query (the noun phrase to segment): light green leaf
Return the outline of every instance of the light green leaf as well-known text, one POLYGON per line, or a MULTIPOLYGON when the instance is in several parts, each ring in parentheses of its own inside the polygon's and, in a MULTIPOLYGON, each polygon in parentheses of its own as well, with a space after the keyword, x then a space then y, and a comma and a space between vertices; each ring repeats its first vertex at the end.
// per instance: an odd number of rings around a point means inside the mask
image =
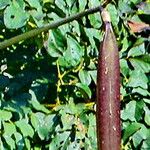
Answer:
POLYGON ((23 119, 24 120, 22 120, 15 122, 16 125, 20 130, 24 137, 25 135, 25 137, 28 136, 32 138, 34 134, 34 131, 32 127, 31 128, 31 124, 30 126, 27 121, 23 119))
POLYGON ((9 136, 10 136, 16 132, 16 128, 14 124, 12 123, 3 122, 4 131, 4 135, 9 136))
MULTIPOLYGON (((31 116, 31 123, 35 130, 39 130, 38 129, 40 125, 40 123, 38 119, 34 113, 32 113, 31 116)), ((43 116, 44 116, 44 115, 43 114, 43 116)))
MULTIPOLYGON (((143 141, 143 143, 141 147, 142 150, 148 150, 150 147, 150 137, 148 138, 147 139, 143 141)), ((150 133, 150 130, 149 131, 150 133)))
POLYGON ((87 5, 87 0, 78 0, 79 4, 79 11, 84 11, 85 9, 86 3, 87 5))
POLYGON ((134 88, 132 91, 132 93, 139 93, 141 95, 146 96, 150 96, 150 93, 146 90, 139 87, 138 88, 134 88))
POLYGON ((27 150, 31 149, 31 143, 29 139, 27 138, 25 138, 25 143, 27 150))
POLYGON ((112 23, 113 24, 115 28, 119 28, 118 27, 119 18, 118 11, 114 5, 110 4, 108 4, 107 7, 108 11, 109 11, 112 23))
POLYGON ((70 36, 68 36, 67 41, 67 49, 64 53, 63 56, 58 58, 59 64, 62 66, 67 68, 74 67, 79 64, 79 63, 81 59, 84 54, 84 50, 83 49, 75 39, 74 39, 70 36))
POLYGON ((125 76, 123 77, 127 77, 129 73, 129 67, 126 60, 125 59, 121 59, 120 62, 121 73, 125 76))
POLYGON ((1 115, 0 120, 2 121, 6 121, 11 119, 12 115, 12 113, 8 111, 2 110, 0 110, 0 117, 1 115))
POLYGON ((4 8, 11 3, 11 0, 0 0, 0 9, 3 9, 4 8))
POLYGON ((132 87, 140 87, 144 89, 147 89, 148 87, 147 82, 148 84, 148 79, 146 75, 140 70, 135 70, 131 72, 128 82, 127 86, 132 87))
POLYGON ((13 28, 11 29, 19 28, 25 25, 27 20, 29 17, 29 16, 23 9, 23 7, 22 9, 17 1, 13 1, 10 5, 10 6, 7 7, 4 12, 4 22, 7 28, 13 28))
POLYGON ((39 112, 35 114, 32 114, 31 117, 31 122, 33 126, 38 133, 38 134, 41 139, 42 140, 43 140, 47 137, 50 132, 52 132, 52 130, 57 126, 53 125, 58 123, 55 122, 57 122, 57 118, 55 114, 51 114, 47 116, 44 114, 40 112, 39 112))
POLYGON ((64 133, 59 133, 53 138, 51 143, 49 145, 49 150, 56 150, 62 148, 60 147, 64 147, 65 141, 66 143, 68 139, 69 141, 68 137, 69 139, 70 132, 62 132, 64 133))
POLYGON ((124 37, 122 41, 121 40, 122 46, 121 52, 125 52, 128 48, 129 46, 129 42, 127 38, 128 37, 124 37))
MULTIPOLYGON (((93 13, 95 14, 88 15, 88 17, 92 26, 95 28, 100 28, 102 24, 101 16, 100 16, 99 12, 97 13, 93 13)), ((98 1, 100 0, 91 0, 93 1, 89 1, 88 4, 89 8, 94 7, 98 6, 96 5, 101 3, 98 1)))
POLYGON ((97 83, 97 70, 92 70, 94 71, 88 71, 91 76, 91 77, 96 85, 97 83))
POLYGON ((148 104, 150 104, 150 100, 146 98, 143 98, 144 102, 148 104))
POLYGON ((145 122, 149 127, 150 125, 150 110, 146 105, 144 108, 145 114, 144 118, 145 122))
POLYGON ((132 57, 139 56, 145 54, 145 45, 143 42, 141 45, 137 46, 131 48, 128 53, 128 57, 132 57))
POLYGON ((127 13, 131 11, 132 10, 129 4, 129 1, 127 0, 119 0, 118 3, 119 8, 118 6, 118 8, 121 13, 121 16, 123 13, 127 13))
POLYGON ((136 121, 135 116, 136 102, 137 101, 130 101, 126 106, 124 110, 121 111, 121 117, 123 120, 127 120, 136 121))
POLYGON ((84 70, 80 70, 79 72, 79 76, 81 83, 88 85, 91 83, 91 78, 89 73, 87 72, 89 71, 84 70))
POLYGON ((101 27, 102 23, 102 21, 100 17, 99 13, 93 13, 95 14, 88 15, 88 17, 92 26, 95 28, 97 28, 97 29, 101 27))
POLYGON ((150 55, 143 55, 142 57, 132 58, 129 59, 129 60, 135 69, 140 70, 146 73, 149 73, 150 71, 150 55))

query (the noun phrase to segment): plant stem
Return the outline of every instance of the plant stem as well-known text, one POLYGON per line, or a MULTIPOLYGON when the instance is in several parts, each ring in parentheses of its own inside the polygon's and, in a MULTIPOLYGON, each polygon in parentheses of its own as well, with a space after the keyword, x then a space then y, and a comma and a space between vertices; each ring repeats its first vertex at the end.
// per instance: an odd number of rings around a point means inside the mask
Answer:
POLYGON ((94 8, 88 9, 79 13, 73 15, 66 18, 64 18, 58 21, 52 23, 40 28, 34 29, 30 31, 24 33, 9 39, 2 42, 0 42, 0 49, 3 49, 14 44, 24 40, 28 39, 37 35, 41 33, 49 30, 50 29, 57 28, 57 27, 70 22, 74 20, 76 20, 80 18, 86 16, 84 15, 88 15, 102 10, 102 6, 99 6, 94 8))

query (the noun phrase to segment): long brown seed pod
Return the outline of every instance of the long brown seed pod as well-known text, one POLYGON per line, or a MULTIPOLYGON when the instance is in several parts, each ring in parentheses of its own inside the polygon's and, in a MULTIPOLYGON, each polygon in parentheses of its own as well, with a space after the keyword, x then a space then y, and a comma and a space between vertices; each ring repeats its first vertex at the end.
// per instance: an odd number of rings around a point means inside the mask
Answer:
POLYGON ((120 75, 119 60, 119 56, 117 44, 116 39, 111 26, 110 18, 108 12, 105 11, 107 10, 103 10, 102 13, 102 17, 104 22, 105 28, 105 33, 103 41, 100 47, 100 52, 98 62, 97 86, 97 101, 96 110, 97 130, 98 146, 98 150, 120 150, 121 141, 121 137, 120 116, 120 75))

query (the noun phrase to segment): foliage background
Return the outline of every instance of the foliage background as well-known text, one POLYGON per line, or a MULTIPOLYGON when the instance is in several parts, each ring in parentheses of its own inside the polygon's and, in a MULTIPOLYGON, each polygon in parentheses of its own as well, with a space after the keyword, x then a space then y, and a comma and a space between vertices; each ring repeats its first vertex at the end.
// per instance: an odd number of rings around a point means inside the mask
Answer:
MULTIPOLYGON (((1 138, 0 145, 1 150, 13 149, 54 150, 60 149, 63 150, 85 150, 97 150, 96 137, 95 110, 93 106, 96 96, 96 70, 99 46, 103 36, 102 21, 99 13, 95 13, 64 25, 31 39, 23 41, 8 48, 1 50, 0 61, 1 59, 0 88, 0 100, 1 108, 0 112, 1 126, 0 134, 1 138)), ((150 149, 150 54, 150 46, 148 30, 135 34, 131 31, 127 24, 128 20, 143 22, 150 24, 150 1, 142 2, 141 0, 119 0, 116 3, 112 2, 107 7, 110 13, 119 48, 121 72, 121 102, 122 134, 122 147, 127 150, 130 149, 142 149, 140 150, 150 149)), ((20 0, 0 0, 0 41, 10 38, 33 29, 63 18, 92 7, 97 6, 103 1, 95 0, 20 0)))

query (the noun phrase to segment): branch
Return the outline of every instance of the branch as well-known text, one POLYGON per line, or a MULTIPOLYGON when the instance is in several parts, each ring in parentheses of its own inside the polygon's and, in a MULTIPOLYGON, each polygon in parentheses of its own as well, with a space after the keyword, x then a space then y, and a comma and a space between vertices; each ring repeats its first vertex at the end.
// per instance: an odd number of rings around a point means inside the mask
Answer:
POLYGON ((22 41, 28 39, 37 35, 41 33, 49 30, 50 29, 57 28, 57 27, 70 22, 74 20, 76 20, 80 18, 86 16, 84 15, 88 15, 102 10, 102 6, 99 6, 94 8, 88 9, 86 10, 71 16, 66 18, 64 18, 58 21, 52 23, 43 27, 31 30, 31 31, 26 32, 22 34, 9 39, 2 42, 0 42, 0 49, 3 49, 7 47, 13 45, 11 44, 19 43, 17 42, 22 41))

